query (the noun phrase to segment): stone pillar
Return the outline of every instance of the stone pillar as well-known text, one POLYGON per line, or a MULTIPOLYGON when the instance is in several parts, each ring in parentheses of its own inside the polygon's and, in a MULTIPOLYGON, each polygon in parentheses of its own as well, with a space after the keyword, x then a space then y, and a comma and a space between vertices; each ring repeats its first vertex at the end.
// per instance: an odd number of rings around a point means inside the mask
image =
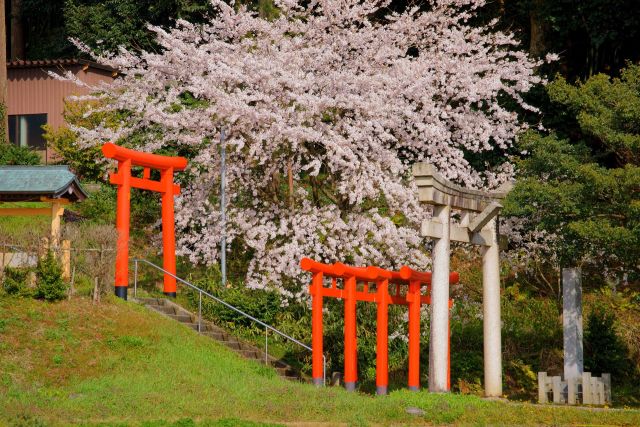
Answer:
POLYGON ((565 380, 577 378, 581 378, 583 373, 583 339, 582 306, 581 271, 577 268, 562 268, 562 275, 563 301, 563 328, 564 350, 564 376, 565 380))
POLYGON ((429 366, 429 392, 449 392, 447 385, 448 346, 449 298, 450 241, 450 205, 435 205, 434 210, 434 220, 442 224, 442 233, 440 238, 435 239, 432 255, 433 266, 432 271, 430 340, 429 366))
POLYGON ((487 225, 485 229, 491 232, 491 245, 482 248, 483 266, 483 327, 484 349, 484 388, 486 397, 498 397, 502 395, 502 371, 501 348, 501 316, 500 293, 500 274, 499 247, 496 229, 496 219, 492 219, 487 225))

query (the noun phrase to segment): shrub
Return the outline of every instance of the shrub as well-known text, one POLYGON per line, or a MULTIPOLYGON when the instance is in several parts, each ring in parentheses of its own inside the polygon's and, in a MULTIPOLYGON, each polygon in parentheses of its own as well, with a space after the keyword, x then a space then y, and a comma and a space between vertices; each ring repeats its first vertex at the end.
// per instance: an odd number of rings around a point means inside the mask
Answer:
MULTIPOLYGON (((282 309, 280 296, 274 292, 267 292, 260 290, 253 290, 238 286, 226 288, 206 279, 195 283, 200 287, 246 313, 267 323, 272 325, 276 323, 276 317, 282 309)), ((236 312, 208 298, 203 298, 203 314, 222 325, 226 325, 229 329, 244 328, 254 329, 255 325, 252 321, 236 312)), ((198 292, 190 293, 192 305, 197 307, 198 301, 198 292)), ((264 329, 257 329, 256 333, 263 333, 264 329)))
POLYGON ((0 165, 36 165, 40 163, 40 156, 34 151, 26 147, 22 147, 7 143, 0 143, 0 165))
POLYGON ((116 188, 110 185, 96 184, 96 190, 91 189, 88 198, 81 203, 77 205, 77 209, 80 215, 89 219, 92 223, 99 224, 115 224, 116 200, 116 188))
MULTIPOLYGON (((77 205, 78 212, 95 224, 106 224, 110 225, 115 224, 117 196, 117 190, 114 186, 106 184, 100 184, 96 190, 91 192, 88 198, 80 204, 77 205)), ((130 205, 131 213, 131 222, 139 225, 131 230, 132 235, 139 232, 146 226, 154 224, 161 216, 161 205, 160 196, 153 192, 139 190, 134 188, 131 193, 130 205)))
POLYGON ((68 285, 62 278, 62 269, 59 263, 50 250, 46 255, 38 261, 36 268, 36 288, 35 297, 41 299, 48 301, 54 301, 63 299, 66 295, 68 285))
POLYGON ((607 373, 613 374, 611 378, 619 380, 628 375, 630 372, 627 355, 628 353, 627 349, 616 333, 614 314, 608 312, 602 307, 596 307, 588 315, 584 336, 585 358, 585 370, 596 374, 607 373))
POLYGON ((23 296, 28 295, 27 281, 30 270, 25 268, 15 268, 7 266, 4 270, 3 290, 10 295, 16 295, 23 296))
POLYGON ((77 175, 84 179, 93 180, 99 180, 103 175, 101 163, 96 160, 101 156, 100 145, 88 148, 81 148, 77 142, 77 135, 73 131, 66 127, 62 127, 55 129, 47 124, 44 127, 45 132, 43 136, 46 141, 48 146, 53 149, 62 160, 63 164, 68 164, 77 175))

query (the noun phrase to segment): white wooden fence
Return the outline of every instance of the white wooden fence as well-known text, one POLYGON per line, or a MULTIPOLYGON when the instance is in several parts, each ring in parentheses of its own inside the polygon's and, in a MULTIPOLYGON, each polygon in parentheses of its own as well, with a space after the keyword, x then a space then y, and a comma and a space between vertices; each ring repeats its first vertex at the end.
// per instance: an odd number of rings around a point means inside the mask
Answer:
POLYGON ((611 378, 610 374, 604 374, 600 377, 592 377, 589 372, 584 372, 581 377, 570 379, 563 382, 560 376, 547 376, 547 372, 538 372, 539 403, 569 404, 572 405, 577 404, 606 405, 611 404, 611 378))

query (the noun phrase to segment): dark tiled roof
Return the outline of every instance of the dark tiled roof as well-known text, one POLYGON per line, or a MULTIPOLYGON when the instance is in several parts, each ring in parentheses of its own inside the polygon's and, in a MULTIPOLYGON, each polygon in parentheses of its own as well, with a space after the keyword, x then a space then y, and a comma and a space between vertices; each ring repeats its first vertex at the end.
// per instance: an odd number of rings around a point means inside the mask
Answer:
POLYGON ((15 60, 7 63, 7 68, 11 69, 14 68, 49 68, 71 66, 87 66, 108 71, 115 72, 116 70, 108 66, 103 65, 96 62, 82 59, 56 59, 52 60, 15 60))
POLYGON ((65 198, 71 201, 81 201, 87 197, 76 176, 65 166, 0 166, 0 201, 37 201, 41 197, 54 198, 65 198))

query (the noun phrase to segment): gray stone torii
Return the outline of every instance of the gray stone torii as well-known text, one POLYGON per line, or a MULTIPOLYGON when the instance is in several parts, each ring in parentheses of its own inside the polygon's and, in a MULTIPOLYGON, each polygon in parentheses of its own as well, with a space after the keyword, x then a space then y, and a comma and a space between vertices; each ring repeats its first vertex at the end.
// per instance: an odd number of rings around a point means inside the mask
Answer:
POLYGON ((487 192, 463 188, 443 178, 431 164, 420 163, 413 165, 413 173, 418 189, 418 197, 420 202, 434 205, 433 219, 423 221, 421 235, 435 239, 432 255, 432 274, 429 373, 429 392, 448 392, 447 380, 449 307, 450 240, 480 245, 483 261, 483 319, 484 351, 484 387, 486 397, 498 397, 502 395, 501 325, 500 302, 499 246, 497 233, 496 218, 502 207, 499 201, 505 197, 511 187, 497 192, 487 192), (460 224, 451 224, 451 209, 459 210, 461 214, 460 224))

